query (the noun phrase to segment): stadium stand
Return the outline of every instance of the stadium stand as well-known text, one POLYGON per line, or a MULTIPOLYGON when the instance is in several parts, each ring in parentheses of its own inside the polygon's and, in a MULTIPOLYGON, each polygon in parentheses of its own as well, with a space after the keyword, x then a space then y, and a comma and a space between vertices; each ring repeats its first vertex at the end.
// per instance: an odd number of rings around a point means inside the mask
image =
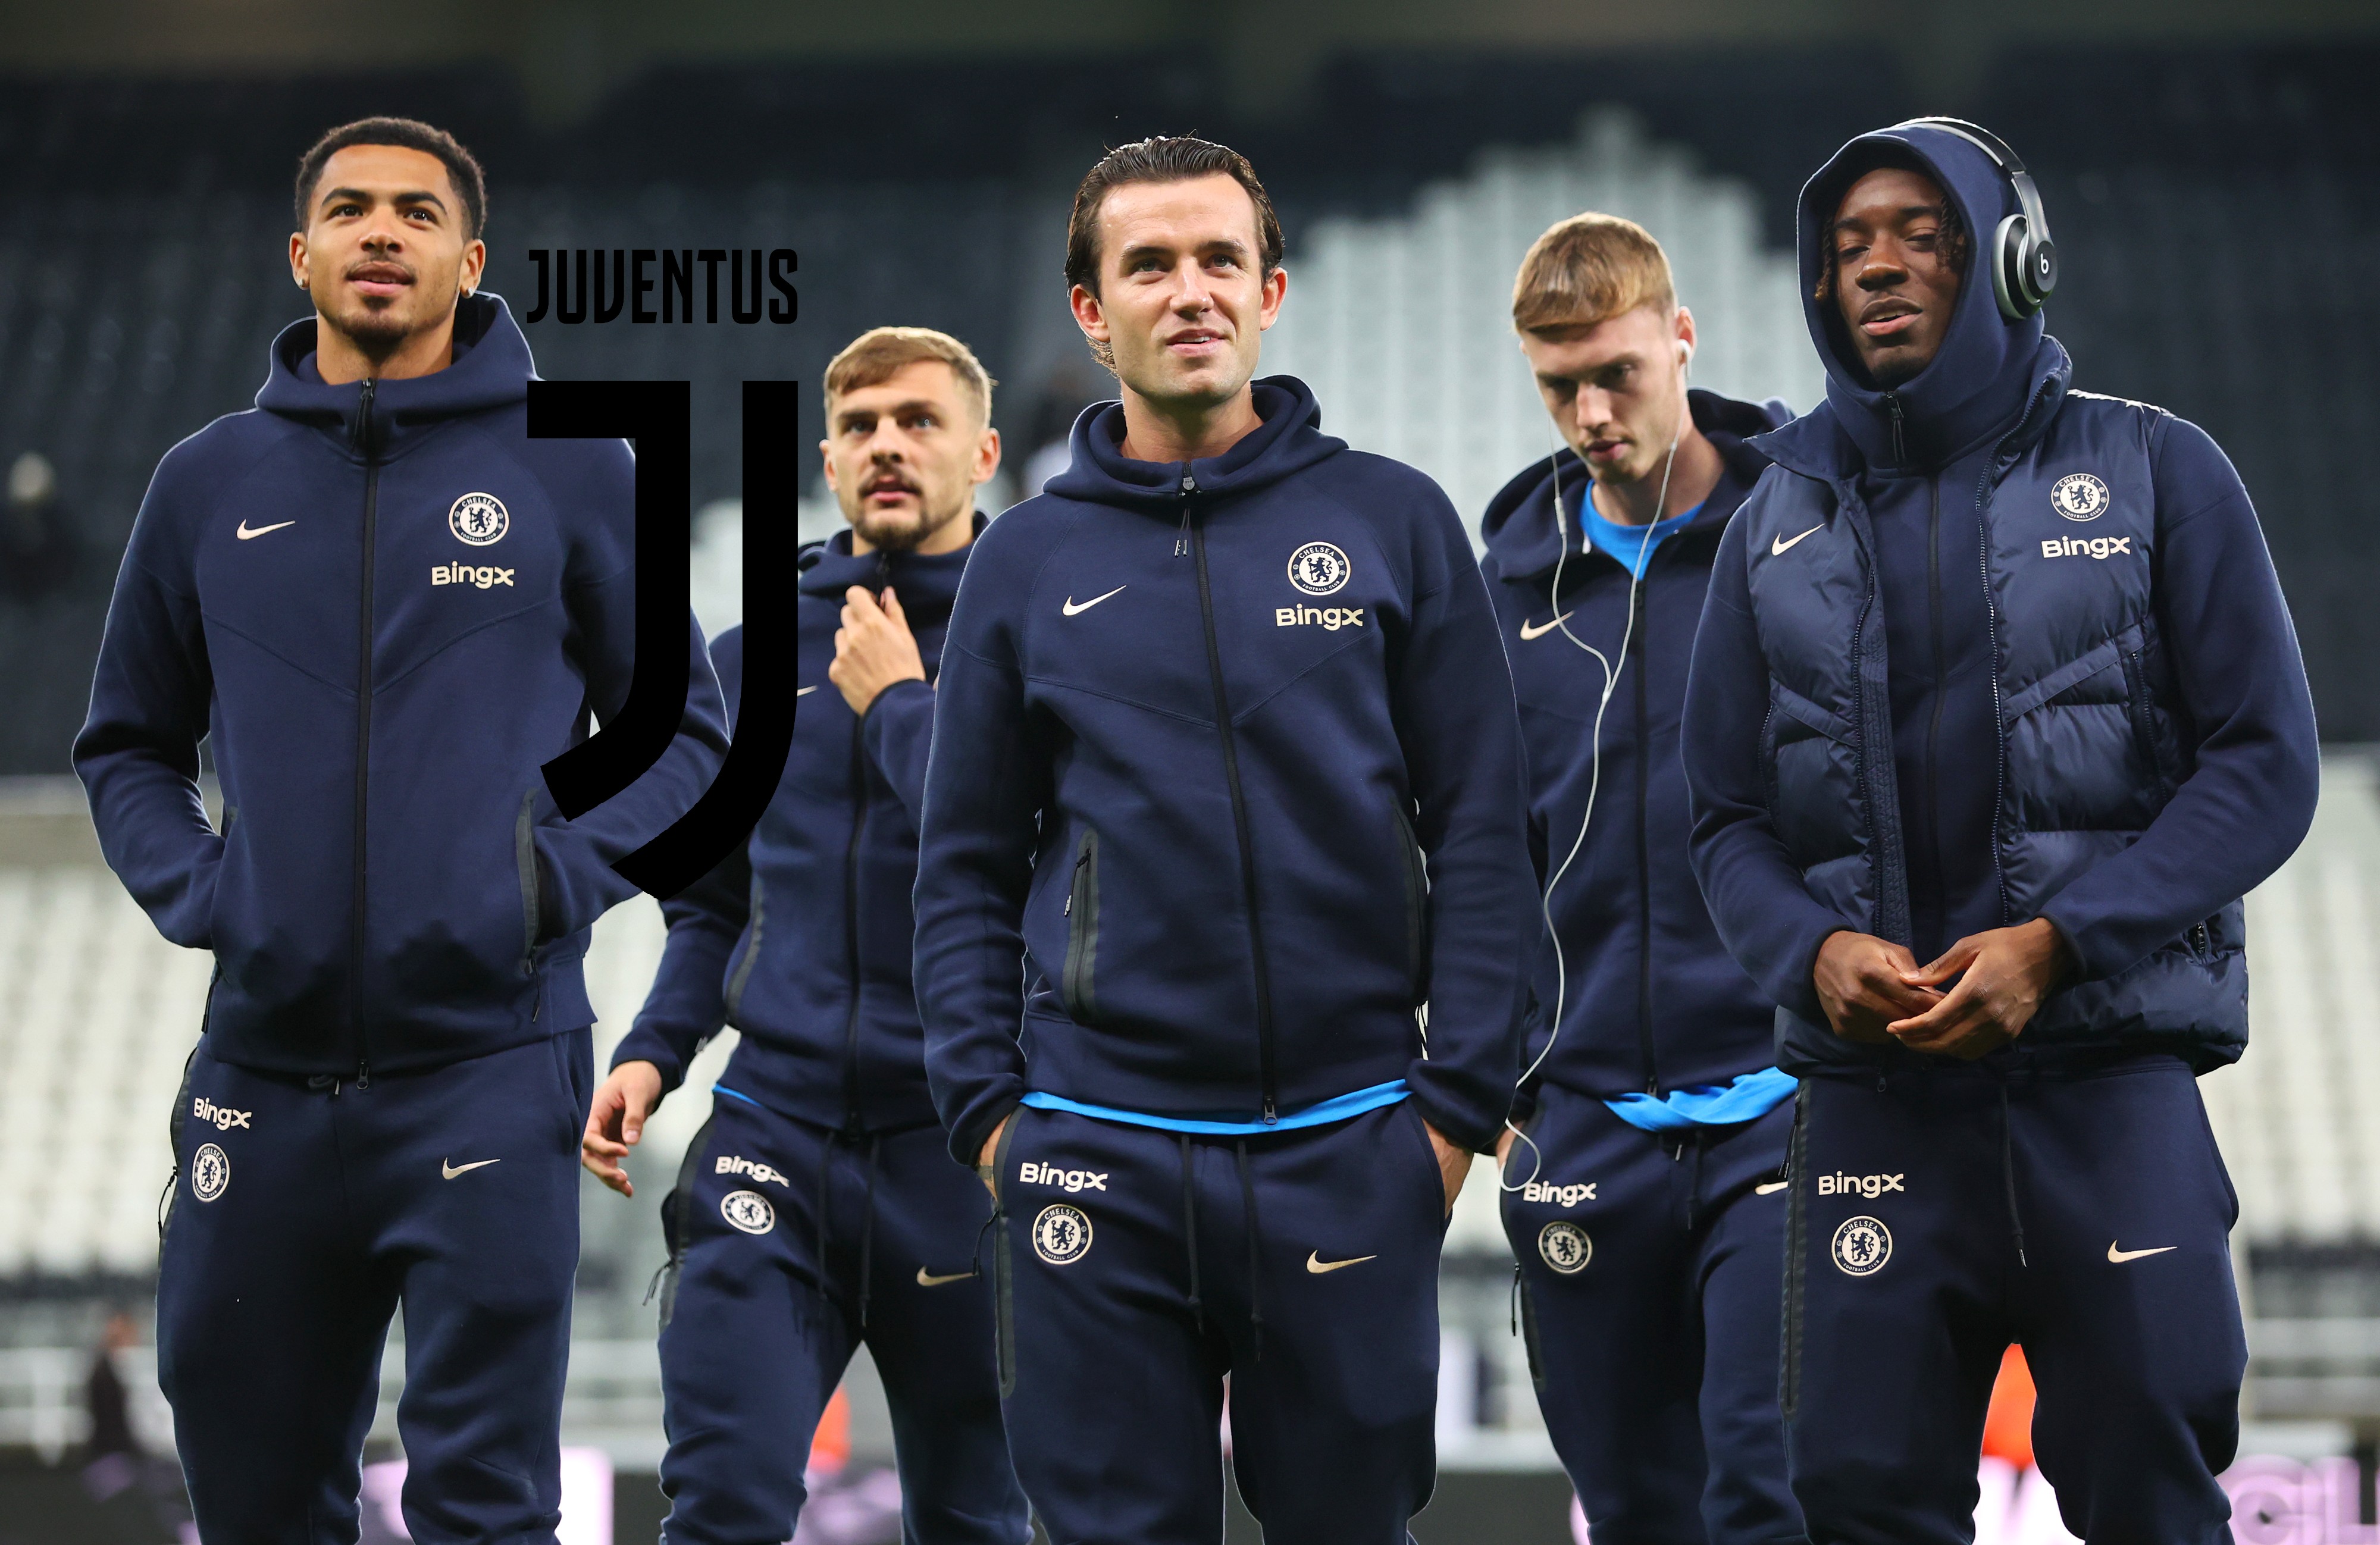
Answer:
POLYGON ((1526 463, 1552 450, 1552 432, 1511 327, 1511 280, 1529 245, 1552 223, 1587 208, 1630 217, 1645 225, 1669 251, 1682 302, 1694 310, 1702 335, 1693 368, 1695 383, 1750 401, 1777 395, 1805 410, 1822 392, 1822 372, 1801 317, 1791 254, 1763 247, 1755 198, 1742 180, 1702 176, 1689 152, 1650 142, 1637 118, 1621 109, 1602 109, 1583 119, 1574 143, 1548 149, 1488 151, 1465 178, 1425 187, 1405 217, 1318 222, 1292 254, 1292 298, 1266 343, 1266 366, 1305 379, 1325 407, 1325 426, 1359 447, 1406 461, 1432 474, 1464 515, 1475 518, 1496 491, 1526 463))

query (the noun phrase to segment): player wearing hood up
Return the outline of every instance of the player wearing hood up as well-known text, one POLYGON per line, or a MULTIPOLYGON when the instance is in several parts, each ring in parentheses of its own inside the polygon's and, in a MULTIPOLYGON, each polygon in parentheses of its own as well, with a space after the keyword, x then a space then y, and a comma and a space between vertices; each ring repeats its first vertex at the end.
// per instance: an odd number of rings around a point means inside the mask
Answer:
POLYGON ((1824 406, 1755 443, 1775 461, 1725 537, 1695 647, 1684 735, 1698 876, 1729 947, 1779 1004, 1779 1063, 1803 1078, 1791 1172, 1783 1393, 1794 1486, 1815 1540, 1963 1541, 1971 1532, 1980 1429, 2005 1345, 2021 1341, 2039 1386, 2035 1452, 2070 1529, 2088 1541, 2225 1539, 2228 1502, 2214 1478, 2232 1458, 2245 1348, 2227 1238, 2237 1209, 2192 1079, 2240 1056, 2248 1032, 2240 897, 2289 855, 2311 821, 2318 760, 2312 709, 2294 635, 2249 496, 2203 431, 2148 406, 2072 390, 2070 362, 2039 315, 2056 272, 2039 197, 2012 151, 1973 125, 1924 118, 1852 140, 1804 189, 1799 222, 1806 313, 1829 379, 1824 406))
POLYGON ((1548 1429, 1599 1540, 1747 1542, 1800 1539, 1776 1402, 1784 1165, 1794 1081, 1771 1064, 1773 1006, 1722 946, 1687 862, 1687 793, 1676 753, 1690 651, 1721 531, 1767 464, 1746 439, 1786 420, 1782 403, 1755 406, 1685 387, 1696 334, 1658 243, 1633 222, 1589 213, 1556 224, 1529 250, 1513 286, 1513 322, 1539 392, 1567 447, 1533 464, 1498 494, 1484 518, 1485 569, 1512 660, 1529 758, 1534 821, 1550 850, 1526 1077, 1502 1144, 1505 1225, 1522 1267, 1525 1332, 1548 1429))

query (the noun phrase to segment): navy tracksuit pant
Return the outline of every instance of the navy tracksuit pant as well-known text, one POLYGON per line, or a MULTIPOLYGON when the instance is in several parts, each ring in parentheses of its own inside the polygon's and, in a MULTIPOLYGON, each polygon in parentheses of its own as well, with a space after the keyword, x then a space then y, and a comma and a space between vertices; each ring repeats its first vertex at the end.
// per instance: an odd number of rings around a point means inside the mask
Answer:
POLYGON ((2233 1458, 2246 1348, 2227 1240, 2237 1206, 2190 1069, 2172 1056, 2146 1055, 2059 1072, 2038 1066, 2000 1075, 1962 1064, 1907 1074, 1804 1079, 1792 1173, 1785 1388, 1793 1483, 1816 1544, 1965 1545, 1977 1499, 1976 1461, 1988 1396, 2007 1344, 2022 1343, 2038 1391, 2034 1450, 2069 1530, 2091 1545, 2192 1545, 2228 1539, 2228 1502, 2215 1478, 2233 1458))
POLYGON ((1241 1138, 1193 1136, 1024 1107, 1005 1129, 995 1161, 1004 1226, 1000 1235, 1002 1360, 1010 1442, 1019 1476, 1054 1545, 1219 1545, 1224 1527, 1220 1421, 1228 1375, 1233 1463, 1242 1496, 1270 1539, 1305 1545, 1400 1545, 1432 1490, 1439 1337, 1437 1279, 1446 1218, 1443 1184, 1420 1115, 1408 1101, 1329 1125, 1241 1138))
POLYGON ((1734 1545, 1802 1539, 1801 1515, 1789 1489, 1778 1391, 1785 1205, 1783 1174, 1793 1115, 1790 1102, 1748 1124, 1652 1134, 1622 1122, 1597 1099, 1547 1085, 1504 1174, 1503 1222, 1522 1271, 1524 1325, 1542 1414, 1598 1545, 1734 1545))
POLYGON ((260 1074, 217 1061, 200 1040, 173 1120, 179 1172, 163 1243, 158 1299, 159 1369, 200 1536, 212 1545, 330 1545, 358 1539, 360 1450, 377 1405, 381 1355, 393 1312, 403 1307, 407 1375, 397 1420, 408 1465, 402 1506, 411 1538, 424 1545, 552 1545, 560 1508, 559 1428, 578 1243, 578 1141, 592 1085, 590 1034, 584 1029, 425 1072, 372 1075, 367 1082, 260 1074))
POLYGON ((903 1494, 905 1545, 1024 1545, 1031 1527, 1008 1457, 995 1379, 991 1287, 972 1259, 991 1208, 980 1181, 951 1160, 939 1126, 853 1138, 790 1119, 722 1089, 664 1207, 674 1264, 660 1343, 669 1448, 662 1467, 662 1488, 674 1501, 662 1535, 668 1545, 775 1545, 791 1538, 807 1494, 802 1477, 816 1426, 858 1343, 868 1344, 888 1395, 903 1494))

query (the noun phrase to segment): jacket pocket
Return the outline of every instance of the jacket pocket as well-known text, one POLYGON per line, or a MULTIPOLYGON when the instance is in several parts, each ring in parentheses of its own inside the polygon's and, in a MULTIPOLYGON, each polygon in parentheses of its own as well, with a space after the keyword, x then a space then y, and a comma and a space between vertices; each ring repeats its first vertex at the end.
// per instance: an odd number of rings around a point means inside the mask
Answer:
POLYGON ((523 912, 522 971, 525 976, 534 974, 534 955, 540 941, 541 890, 534 835, 535 788, 524 793, 516 823, 515 845, 523 912))
POLYGON ((666 1329, 674 1314, 675 1296, 689 1239, 687 1214, 692 1206, 696 1181, 710 1146, 714 1116, 707 1120, 686 1150, 674 1187, 662 1199, 660 1210, 666 1256, 660 1276, 659 1329, 666 1329))
POLYGON ((1406 929, 1406 955, 1416 1004, 1427 999, 1427 967, 1426 906, 1428 888, 1425 858, 1415 836, 1402 797, 1392 807, 1404 884, 1406 929))
POLYGON ((1061 986, 1062 999, 1071 1017, 1082 1023, 1093 1022, 1097 1016, 1095 963, 1099 939, 1098 833, 1087 828, 1077 846, 1065 910, 1068 922, 1068 943, 1061 986))
POLYGON ((746 989, 760 952, 764 925, 764 883, 757 870, 751 879, 748 924, 743 942, 743 954, 734 966, 724 995, 724 1017, 731 1024, 735 1023, 746 989))
POLYGON ((2171 799, 2179 783, 2177 770, 2168 764, 2158 731, 2154 690, 2144 652, 2149 643, 2145 638, 2132 647, 2124 649, 2120 655, 2126 699, 2127 714, 2143 763, 2155 774, 2158 789, 2157 809, 2171 799))

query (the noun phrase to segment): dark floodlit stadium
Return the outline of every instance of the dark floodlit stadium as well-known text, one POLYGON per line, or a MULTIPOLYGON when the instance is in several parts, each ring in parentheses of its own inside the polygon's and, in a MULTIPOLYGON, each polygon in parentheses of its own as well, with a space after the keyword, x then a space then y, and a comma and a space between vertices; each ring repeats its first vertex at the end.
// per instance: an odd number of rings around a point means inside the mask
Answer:
POLYGON ((1951 3, 1014 5, 320 7, 110 0, 0 26, 0 1545, 440 1540, 553 1545, 1855 1539, 2380 1541, 2380 499, 2358 467, 2380 430, 2380 10, 2349 0, 1951 3))

